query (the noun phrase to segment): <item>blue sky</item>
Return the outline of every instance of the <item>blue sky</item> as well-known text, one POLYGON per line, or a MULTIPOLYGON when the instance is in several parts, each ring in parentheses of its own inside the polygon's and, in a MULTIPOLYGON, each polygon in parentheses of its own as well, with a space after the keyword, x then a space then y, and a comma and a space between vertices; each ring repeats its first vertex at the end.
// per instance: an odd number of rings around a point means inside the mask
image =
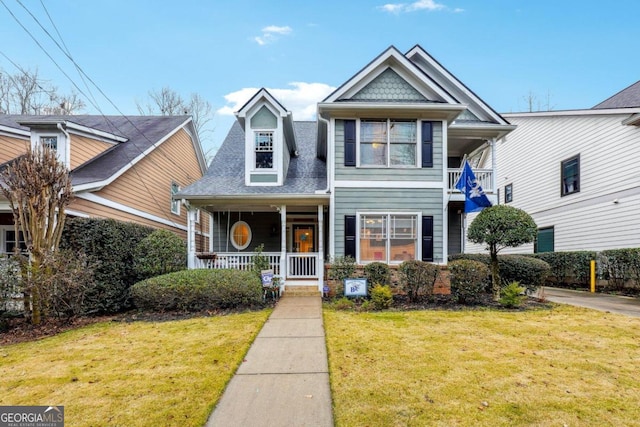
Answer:
MULTIPOLYGON (((555 0, 424 0, 403 2, 343 0, 269 1, 247 0, 232 1, 98 0, 20 0, 56 38, 47 10, 74 59, 123 114, 137 114, 135 100, 144 101, 148 91, 169 86, 187 98, 194 91, 208 100, 216 111, 211 130, 203 142, 206 150, 221 144, 234 119, 232 114, 257 88, 266 87, 299 119, 312 119, 316 103, 392 44, 404 53, 418 43, 499 113, 527 110, 526 96, 533 94, 540 109, 566 109, 589 108, 640 79, 640 60, 634 48, 640 34, 640 3, 636 0, 591 1, 555 0)), ((12 74, 17 70, 3 55, 25 68, 39 70, 40 75, 67 93, 74 86, 10 15, 8 7, 83 92, 87 90, 73 64, 60 51, 17 0, 0 0, 0 68, 12 74)), ((97 95, 101 113, 119 114, 106 98, 97 95)), ((100 113, 88 104, 87 113, 100 113)))

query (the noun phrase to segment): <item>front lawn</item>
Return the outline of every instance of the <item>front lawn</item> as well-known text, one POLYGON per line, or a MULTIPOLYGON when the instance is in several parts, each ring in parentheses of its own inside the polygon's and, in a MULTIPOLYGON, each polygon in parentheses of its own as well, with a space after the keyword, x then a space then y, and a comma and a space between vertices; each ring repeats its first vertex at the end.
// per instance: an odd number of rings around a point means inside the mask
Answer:
POLYGON ((640 426, 640 319, 568 306, 560 306, 549 310, 510 312, 492 310, 381 312, 360 313, 325 309, 324 313, 335 421, 337 426, 503 426, 525 425, 546 426, 640 426))
POLYGON ((164 322, 105 322, 70 331, 43 340, 0 347, 0 405, 64 405, 66 425, 74 426, 202 426, 271 311, 264 310, 255 312, 164 322))

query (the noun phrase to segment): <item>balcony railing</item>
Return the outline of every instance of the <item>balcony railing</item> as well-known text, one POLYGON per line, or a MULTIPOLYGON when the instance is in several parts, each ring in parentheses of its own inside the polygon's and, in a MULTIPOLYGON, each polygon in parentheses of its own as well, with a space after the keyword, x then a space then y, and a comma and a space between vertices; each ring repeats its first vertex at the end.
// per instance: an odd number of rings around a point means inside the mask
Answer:
MULTIPOLYGON (((485 193, 494 193, 492 178, 493 179, 493 169, 473 169, 473 171, 477 181, 478 181, 485 193)), ((459 178, 461 173, 460 169, 448 169, 448 188, 449 192, 460 192, 454 187, 459 178)))

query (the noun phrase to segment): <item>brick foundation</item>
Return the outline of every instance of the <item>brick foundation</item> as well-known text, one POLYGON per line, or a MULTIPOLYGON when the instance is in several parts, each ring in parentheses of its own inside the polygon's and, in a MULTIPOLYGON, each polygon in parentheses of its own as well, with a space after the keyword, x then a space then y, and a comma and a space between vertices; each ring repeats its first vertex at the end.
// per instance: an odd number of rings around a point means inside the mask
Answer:
MULTIPOLYGON (((434 294, 447 295, 451 293, 450 286, 450 275, 447 266, 441 266, 440 273, 434 285, 434 294)), ((391 277, 391 289, 394 294, 405 294, 400 288, 399 281, 398 266, 396 265, 389 266, 391 277)), ((327 285, 329 288, 329 296, 332 297, 344 295, 343 283, 332 279, 327 279, 327 285)), ((364 266, 357 266, 354 278, 365 277, 364 270, 364 266)), ((325 278, 329 277, 328 274, 329 264, 325 264, 325 278)))

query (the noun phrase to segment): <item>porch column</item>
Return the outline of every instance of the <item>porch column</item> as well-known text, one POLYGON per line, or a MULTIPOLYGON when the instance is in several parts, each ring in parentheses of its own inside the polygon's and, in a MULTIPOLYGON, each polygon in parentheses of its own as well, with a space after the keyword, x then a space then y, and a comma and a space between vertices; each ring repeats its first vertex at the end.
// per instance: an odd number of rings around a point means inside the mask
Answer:
POLYGON ((208 251, 213 253, 214 249, 213 241, 214 229, 214 215, 208 211, 204 211, 208 213, 209 221, 209 232, 208 247, 208 251))
MULTIPOLYGON (((493 138, 487 142, 491 148, 492 173, 492 190, 494 194, 498 195, 497 180, 497 163, 496 146, 496 142, 495 138, 493 138)), ((497 203, 499 205, 499 197, 497 203)))
POLYGON ((317 264, 318 286, 322 295, 324 283, 324 249, 323 245, 324 241, 324 228, 323 205, 318 205, 318 210, 317 214, 318 218, 318 231, 317 235, 318 241, 318 257, 317 264))
POLYGON ((187 235, 188 267, 190 269, 196 268, 196 254, 195 256, 196 250, 195 227, 196 213, 196 209, 188 209, 187 212, 187 235))
POLYGON ((287 276, 287 269, 286 255, 287 251, 286 238, 286 205, 281 205, 279 210, 281 218, 281 245, 280 268, 280 276, 285 280, 287 276))

